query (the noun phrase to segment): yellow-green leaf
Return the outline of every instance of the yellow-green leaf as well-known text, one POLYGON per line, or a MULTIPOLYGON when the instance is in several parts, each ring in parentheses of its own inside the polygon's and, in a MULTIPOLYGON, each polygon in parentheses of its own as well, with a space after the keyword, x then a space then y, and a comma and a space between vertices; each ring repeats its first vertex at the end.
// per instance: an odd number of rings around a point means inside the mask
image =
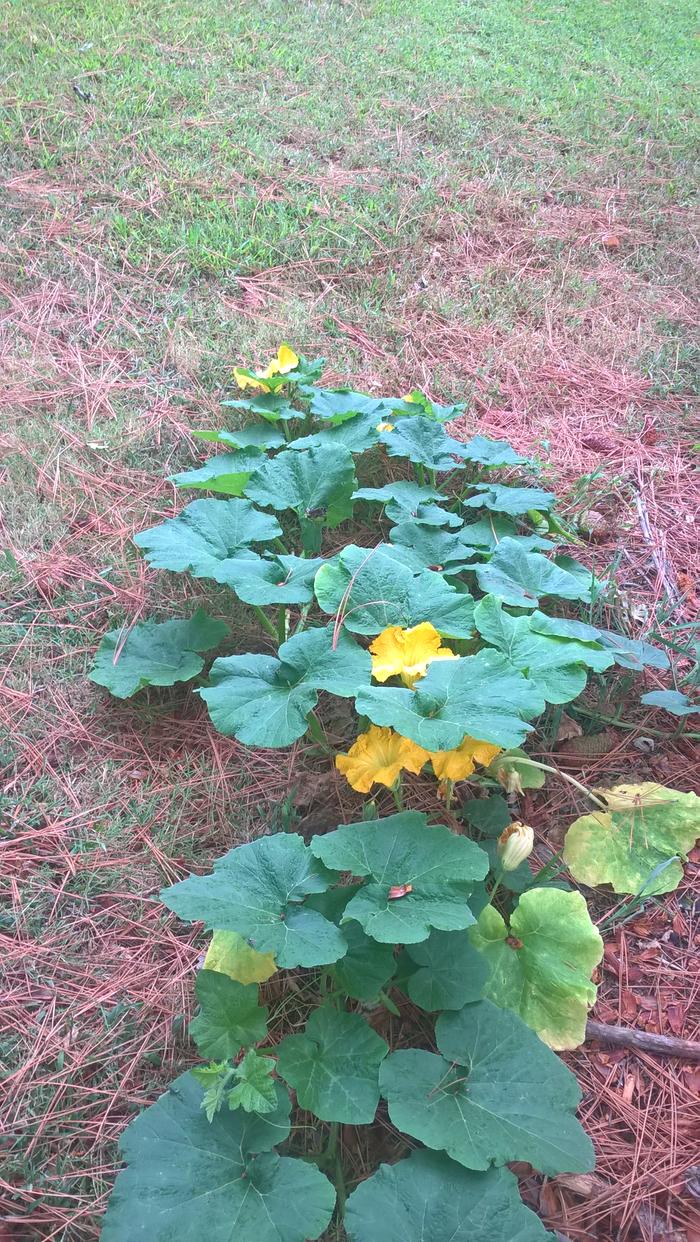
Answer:
POLYGON ((204 969, 221 973, 242 984, 259 983, 264 982, 274 974, 277 969, 273 953, 261 953, 251 947, 236 931, 215 930, 204 960, 204 969))

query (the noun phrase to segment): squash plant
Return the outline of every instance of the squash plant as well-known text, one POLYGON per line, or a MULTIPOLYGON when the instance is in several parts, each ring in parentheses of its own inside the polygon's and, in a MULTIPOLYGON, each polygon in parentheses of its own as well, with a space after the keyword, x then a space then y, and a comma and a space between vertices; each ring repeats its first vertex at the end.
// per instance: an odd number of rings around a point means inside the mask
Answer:
MULTIPOLYGON (((552 1238, 521 1200, 507 1162, 526 1161, 547 1174, 591 1170, 593 1149, 574 1113, 581 1096, 575 1079, 554 1051, 581 1043, 603 946, 582 897, 547 867, 533 877, 524 860, 532 846, 532 830, 513 823, 497 788, 542 783, 542 769, 520 749, 547 704, 567 704, 583 691, 589 671, 665 663, 661 651, 562 615, 562 605, 590 604, 605 587, 564 551, 572 538, 554 511, 554 495, 522 476, 530 464, 504 441, 453 439, 443 426, 461 407, 439 407, 420 393, 381 398, 319 385, 322 361, 308 362, 284 345, 264 370, 235 370, 239 394, 223 403, 243 425, 194 433, 222 449, 198 468, 173 476, 176 487, 211 493, 135 537, 150 566, 224 584, 260 621, 259 650, 218 655, 199 689, 215 728, 251 747, 287 748, 306 735, 327 754, 321 695, 353 700, 359 724, 335 766, 361 794, 380 784, 392 790, 397 812, 377 819, 372 801, 360 819, 307 841, 294 832, 278 832, 233 848, 205 875, 193 875, 162 892, 163 902, 182 919, 201 923, 214 934, 195 988, 199 1010, 189 1029, 202 1061, 129 1126, 123 1138, 124 1161, 104 1220, 103 1242, 301 1241, 320 1237, 335 1215, 351 1239, 432 1242, 552 1238), (404 1157, 353 1187, 343 1156, 346 1127, 372 1126, 378 1112, 403 1138, 404 1157), (431 817, 403 805, 402 772, 433 772, 448 806, 431 817), (460 832, 451 808, 455 782, 472 779, 490 796, 466 801, 460 832), (343 540, 342 531, 360 513, 380 534, 371 546, 343 540), (291 1130, 293 1103, 312 1120, 291 1130)), ((227 641, 227 626, 200 610, 194 616, 109 632, 99 647, 91 677, 120 698, 201 675, 206 654, 227 641)), ((594 868, 587 817, 577 822, 568 854, 584 874, 594 868)), ((604 797, 594 798, 611 836, 614 830, 604 797)))

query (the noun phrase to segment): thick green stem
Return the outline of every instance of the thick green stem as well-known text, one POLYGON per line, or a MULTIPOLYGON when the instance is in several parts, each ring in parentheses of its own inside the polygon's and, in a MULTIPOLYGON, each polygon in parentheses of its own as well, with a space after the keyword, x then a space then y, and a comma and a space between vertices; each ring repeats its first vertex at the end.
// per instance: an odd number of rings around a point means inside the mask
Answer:
POLYGON ((391 787, 391 792, 397 812, 403 811, 404 807, 403 803, 401 777, 398 777, 395 785, 391 787))
POLYGON ((276 628, 258 605, 252 605, 254 611, 265 631, 276 640, 278 640, 278 633, 276 628))
POLYGON ((526 758, 518 757, 518 764, 526 764, 535 768, 553 773, 573 785, 590 799, 602 810, 607 812, 609 807, 584 785, 568 774, 551 765, 545 764, 526 758))
POLYGON ((328 1142, 324 1155, 324 1163, 331 1167, 333 1180, 336 1188, 338 1217, 342 1220, 344 1216, 344 1212, 346 1197, 346 1190, 344 1173, 340 1149, 340 1123, 331 1123, 328 1142))
POLYGON ((415 468, 417 480, 420 486, 425 486, 425 473, 423 465, 420 463, 415 463, 415 468))
POLYGON ((287 635, 287 620, 286 609, 284 605, 280 605, 278 609, 277 635, 280 645, 285 642, 287 635))

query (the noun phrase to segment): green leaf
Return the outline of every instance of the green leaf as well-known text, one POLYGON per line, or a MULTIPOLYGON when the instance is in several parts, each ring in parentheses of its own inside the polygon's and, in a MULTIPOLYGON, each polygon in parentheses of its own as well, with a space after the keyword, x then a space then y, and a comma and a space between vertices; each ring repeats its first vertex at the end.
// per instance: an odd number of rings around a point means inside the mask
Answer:
POLYGON ((225 1103, 227 1089, 233 1073, 229 1061, 225 1061, 207 1066, 195 1066, 191 1071, 193 1078, 205 1088, 201 1107, 210 1123, 225 1103))
POLYGON ((313 599, 313 583, 316 572, 324 562, 323 558, 305 558, 294 555, 280 554, 263 558, 248 552, 231 564, 227 574, 227 583, 244 603, 260 606, 287 604, 307 604, 313 599))
POLYGON ((641 704, 662 708, 677 716, 682 716, 700 713, 700 705, 693 704, 686 694, 672 690, 664 690, 650 692, 641 696, 641 704))
POLYGON ((352 514, 352 495, 357 483, 352 455, 346 450, 334 446, 300 451, 286 450, 261 464, 252 476, 245 490, 249 498, 264 506, 279 510, 293 510, 301 518, 322 519, 324 526, 333 528, 352 514))
POLYGON ((467 638, 473 634, 473 598, 468 594, 459 592, 439 574, 428 570, 416 571, 401 561, 406 557, 404 551, 385 544, 369 549, 350 544, 333 560, 323 565, 316 575, 314 589, 319 606, 325 612, 336 616, 341 611, 345 627, 354 633, 376 635, 388 626, 412 627, 423 621, 430 621, 442 635, 467 638))
POLYGON ((426 939, 432 927, 444 930, 460 930, 475 922, 466 902, 473 884, 487 875, 488 861, 482 850, 467 838, 457 836, 444 826, 428 827, 426 815, 413 811, 406 811, 383 819, 340 826, 337 830, 312 840, 311 849, 329 868, 370 878, 349 901, 342 922, 356 919, 369 936, 384 943, 414 943, 426 939), (389 894, 397 886, 411 886, 405 895, 395 899, 389 894))
POLYGON ((466 734, 502 747, 517 746, 532 729, 523 718, 539 715, 544 709, 544 701, 537 687, 526 679, 499 653, 491 649, 484 649, 475 655, 453 660, 434 661, 412 690, 397 687, 375 686, 363 687, 357 692, 356 710, 377 725, 388 726, 430 751, 453 749, 460 745, 466 734))
POLYGON ((178 1078, 167 1093, 131 1123, 120 1140, 127 1167, 118 1176, 101 1232, 102 1242, 200 1242, 230 1242, 233 1222, 237 1237, 262 1242, 305 1242, 319 1237, 329 1223, 335 1202, 335 1191, 326 1177, 311 1163, 278 1155, 270 1150, 274 1143, 283 1141, 289 1133, 289 1098, 279 1086, 277 1110, 262 1116, 236 1111, 218 1113, 209 1124, 201 1108, 203 1089, 189 1073, 178 1078))
POLYGON ((233 1071, 234 1075, 239 1081, 227 1094, 227 1104, 230 1109, 242 1108, 245 1112, 264 1114, 272 1111, 276 1108, 277 1096, 277 1085, 272 1076, 276 1065, 274 1058, 259 1055, 254 1049, 250 1049, 233 1071))
POLYGON ((203 969, 221 973, 238 982, 246 984, 266 981, 276 972, 276 964, 272 954, 260 954, 250 947, 237 932, 216 929, 204 958, 203 969))
POLYGON ((541 596, 555 596, 566 599, 590 601, 590 590, 576 577, 554 564, 543 555, 523 548, 518 539, 504 538, 499 544, 488 563, 475 569, 479 585, 485 593, 491 592, 500 597, 505 604, 523 608, 535 608, 541 596))
POLYGON ((486 595, 476 606, 474 618, 477 629, 486 642, 504 654, 512 665, 534 682, 547 702, 558 704, 568 702, 577 697, 585 688, 588 667, 600 673, 614 662, 612 656, 600 646, 571 639, 546 636, 534 630, 529 616, 514 617, 504 610, 499 599, 492 595, 486 595))
POLYGON ((391 431, 381 432, 380 442, 386 446, 387 454, 391 457, 405 458, 430 470, 437 472, 448 472, 453 470, 460 464, 454 459, 463 457, 463 445, 446 433, 439 423, 427 417, 400 418, 391 431))
POLYGON ((169 481, 180 487, 190 487, 217 492, 232 496, 241 496, 252 473, 265 458, 260 449, 250 448, 238 452, 221 454, 209 459, 199 468, 169 476, 169 481))
POLYGON ((500 914, 490 905, 482 911, 477 925, 470 933, 474 945, 486 955, 492 972, 484 993, 498 1005, 514 1010, 550 1046, 557 1049, 575 1048, 584 1041, 588 1008, 596 1001, 596 987, 591 981, 591 973, 602 957, 603 947, 601 937, 591 921, 585 901, 580 893, 550 888, 534 888, 522 895, 507 927, 500 914))
POLYGON ((463 815, 469 824, 478 829, 481 833, 490 838, 498 837, 511 822, 512 817, 504 798, 496 794, 486 798, 472 799, 463 804, 463 815))
POLYGON ((538 488, 521 488, 495 483, 475 484, 474 490, 478 493, 461 502, 465 508, 479 508, 484 507, 495 512, 515 516, 522 515, 531 510, 549 510, 554 504, 557 498, 554 494, 538 488))
POLYGON ((265 1037, 268 1010, 258 1004, 258 988, 256 984, 243 985, 218 972, 204 969, 197 974, 196 993, 201 1010, 190 1024, 188 1030, 203 1057, 210 1060, 227 1060, 237 1055, 241 1048, 257 1043, 265 1037))
MULTIPOLYGON (((272 393, 260 393, 249 398, 228 399, 221 402, 222 407, 245 410, 255 414, 260 414, 267 422, 274 423, 302 417, 302 412, 296 409, 290 404, 288 396, 272 393)), ((289 374, 283 378, 289 380, 289 374)))
POLYGON ((391 543, 409 549, 419 565, 451 575, 456 575, 464 568, 473 565, 474 549, 465 546, 460 537, 460 533, 453 533, 444 529, 428 526, 413 519, 407 519, 394 526, 390 533, 391 543))
POLYGON ((306 895, 325 891, 333 880, 297 834, 281 833, 236 847, 214 863, 214 871, 206 875, 193 875, 161 892, 161 900, 182 919, 203 922, 208 929, 214 928, 239 932, 257 952, 273 954, 279 967, 316 966, 334 962, 344 955, 347 945, 338 928, 319 913, 303 904, 306 895))
POLYGON ((538 1217, 523 1204, 519 1196, 517 1178, 505 1168, 476 1172, 464 1168, 443 1154, 419 1149, 394 1165, 383 1164, 353 1191, 346 1203, 344 1226, 350 1242, 554 1242, 555 1235, 546 1231, 538 1217))
POLYGON ((333 390, 314 388, 311 396, 310 413, 316 418, 340 425, 348 420, 354 420, 357 416, 367 415, 374 418, 375 423, 381 420, 387 406, 387 401, 382 398, 374 398, 367 395, 349 390, 333 390))
POLYGON ((217 646, 229 632, 225 624, 210 617, 201 608, 188 620, 172 620, 161 623, 146 622, 130 629, 118 628, 105 634, 96 653, 89 677, 94 683, 106 687, 114 697, 122 699, 130 697, 148 685, 171 686, 180 681, 186 681, 200 673, 205 662, 199 653, 217 646))
POLYGON ((267 543, 282 535, 282 530, 275 517, 261 512, 247 500, 234 499, 230 500, 206 499, 192 502, 176 517, 136 535, 133 542, 145 551, 148 566, 179 572, 188 571, 196 578, 211 578, 226 585, 228 568, 241 551, 254 543, 267 543))
POLYGON ((277 748, 289 746, 307 731, 307 716, 317 704, 319 690, 325 690, 339 697, 353 697, 361 686, 370 682, 371 657, 344 632, 339 633, 334 643, 333 626, 323 628, 312 628, 295 635, 279 647, 279 658, 255 654, 228 657, 216 660, 211 668, 210 687, 201 691, 201 696, 207 703, 213 724, 223 735, 236 737, 247 745, 265 748, 277 748))
POLYGON ((374 412, 351 416, 341 423, 291 441, 288 446, 290 449, 299 450, 314 448, 344 449, 352 453, 362 453, 379 444, 378 420, 381 416, 374 412))
POLYGON ((477 435, 461 446, 461 455, 464 459, 490 467, 510 466, 525 463, 528 459, 518 454, 507 441, 499 440, 493 440, 477 435))
POLYGON ((601 630, 581 622, 547 615, 536 611, 532 616, 532 628, 542 634, 575 639, 584 642, 596 642, 609 650, 616 664, 632 669, 640 670, 647 666, 662 669, 669 669, 669 661, 665 652, 660 649, 642 641, 632 639, 609 630, 601 630))
POLYGON ((463 1005, 480 999, 489 973, 488 961, 472 945, 468 932, 432 931, 428 939, 421 943, 407 946, 406 952, 417 968, 407 981, 407 992, 415 1004, 428 1011, 460 1009, 463 1005))
POLYGON ((415 1049, 395 1051, 384 1061, 380 1074, 380 1092, 388 1101, 390 1119, 396 1127, 434 1149, 441 1150, 466 1167, 480 1170, 512 1161, 527 1161, 547 1174, 589 1171, 594 1163, 592 1144, 573 1115, 581 1096, 575 1076, 514 1014, 500 1009, 484 1000, 444 1015, 436 1023, 436 1042, 442 1056, 415 1049))
POLYGON ((192 433, 194 437, 205 441, 224 444, 236 450, 256 448, 265 450, 278 448, 285 444, 284 434, 277 427, 264 423, 253 423, 244 427, 233 430, 196 430, 192 433))
POLYGON ((459 527, 462 523, 459 517, 442 509, 431 501, 441 501, 449 499, 436 489, 405 480, 398 480, 379 487, 363 487, 353 492, 353 500, 360 499, 385 504, 385 515, 389 520, 397 522, 411 518, 426 525, 459 527))
MULTIPOLYGON (((357 922, 351 921, 344 925, 343 934, 348 946, 347 953, 328 969, 338 990, 347 996, 363 1001, 375 1001, 395 973, 396 963, 392 945, 380 943, 368 937, 357 922)), ((339 923, 350 900, 362 886, 354 884, 309 897, 308 904, 335 923, 339 923)))
POLYGON ((554 546, 553 542, 536 535, 526 535, 520 534, 514 520, 502 515, 489 513, 487 516, 462 527, 459 533, 460 540, 467 546, 476 548, 482 553, 493 552, 504 538, 516 538, 522 550, 551 550, 554 546))
POLYGON ((402 413, 414 417, 426 416, 439 422, 444 422, 455 418, 464 412, 466 407, 465 403, 459 403, 443 406, 431 401, 424 393, 415 388, 405 399, 385 399, 388 407, 393 413, 402 413))
POLYGON ((693 792, 686 793, 650 782, 637 785, 626 785, 596 792, 612 806, 609 813, 597 811, 578 818, 569 828, 564 843, 564 860, 575 879, 592 887, 609 883, 616 893, 635 894, 643 891, 646 896, 673 891, 682 879, 683 867, 678 860, 663 868, 659 864, 686 856, 700 835, 700 798, 693 792))
POLYGON ((302 1034, 287 1036, 277 1045, 278 1073, 296 1092, 299 1105, 322 1120, 354 1125, 370 1124, 374 1119, 379 1097, 378 1069, 388 1050, 388 1046, 358 1013, 349 1013, 324 1005, 313 1012, 302 1034))
POLYGON ((540 789, 545 785, 546 773, 540 768, 536 767, 524 751, 516 748, 511 750, 506 750, 495 757, 486 769, 486 775, 500 781, 508 792, 522 793, 525 789, 540 789))

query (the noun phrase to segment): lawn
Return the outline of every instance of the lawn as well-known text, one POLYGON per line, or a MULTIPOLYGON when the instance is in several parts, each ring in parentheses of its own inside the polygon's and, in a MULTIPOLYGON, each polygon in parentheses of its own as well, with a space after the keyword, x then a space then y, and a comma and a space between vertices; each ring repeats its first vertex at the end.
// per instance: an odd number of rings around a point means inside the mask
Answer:
MULTIPOLYGON (((650 636, 690 617, 697 579, 697 505, 692 480, 700 355, 695 342, 693 221, 697 14, 689 2, 418 0, 284 4, 281 0, 31 3, 3 0, 0 10, 4 86, 0 119, 0 273, 2 666, 3 949, 9 999, 0 1016, 9 1124, 3 1143, 3 1220, 8 1239, 92 1240, 118 1163, 116 1141, 124 1126, 192 1057, 184 1032, 202 939, 168 917, 156 897, 160 887, 269 825, 341 815, 341 793, 326 781, 294 791, 296 754, 251 753, 215 733, 186 689, 118 706, 85 679, 95 646, 110 624, 167 615, 199 595, 193 584, 147 571, 130 537, 181 503, 165 477, 205 457, 190 428, 216 425, 234 363, 264 361, 284 338, 308 356, 327 356, 326 381, 377 392, 422 388, 439 401, 467 401, 455 433, 491 432, 537 454, 541 479, 560 491, 564 513, 601 511, 607 526, 594 557, 615 567, 617 625, 650 636)), ((665 1238, 660 1228, 689 1219, 682 1174, 692 1156, 688 1135, 674 1120, 698 1084, 685 1065, 668 1072, 649 1062, 581 1055, 577 1061, 601 1176, 585 1199, 544 1188, 539 1205, 549 1224, 579 1242, 665 1238)), ((657 958, 631 969, 640 940, 620 929, 605 960, 604 1020, 646 1022, 652 997, 658 1029, 693 1038, 690 890, 650 914, 646 936, 677 947, 673 996, 657 958)), ((615 721, 614 742, 586 771, 589 780, 635 768, 645 780, 687 779, 693 739, 674 738, 645 760, 635 739, 673 734, 669 718, 598 700, 597 715, 615 721)), ((567 792, 555 788, 540 814, 570 810, 567 792)), ((243 651, 248 619, 236 616, 243 651)))

